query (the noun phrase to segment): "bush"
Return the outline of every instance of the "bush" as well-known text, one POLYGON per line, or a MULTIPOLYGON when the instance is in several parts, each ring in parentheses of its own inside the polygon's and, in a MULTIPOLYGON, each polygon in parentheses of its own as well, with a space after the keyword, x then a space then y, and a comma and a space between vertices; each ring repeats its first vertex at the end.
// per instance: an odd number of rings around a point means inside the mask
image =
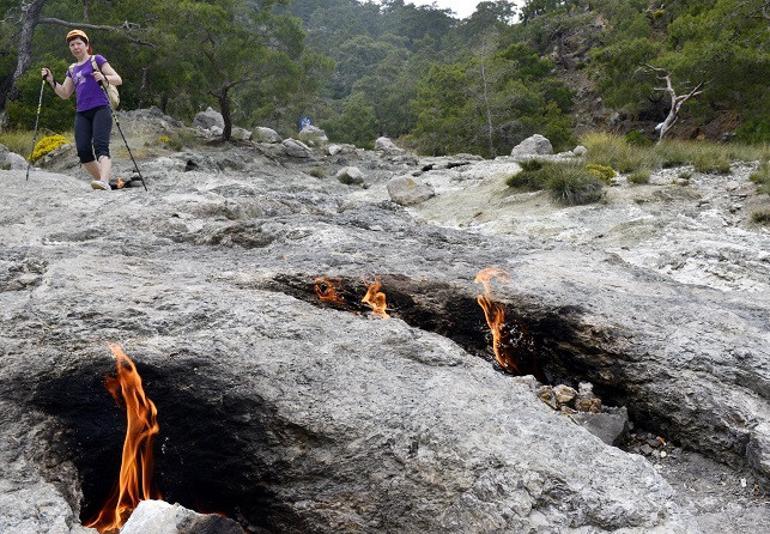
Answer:
POLYGON ((536 160, 529 160, 522 163, 523 170, 519 173, 510 177, 506 183, 511 187, 519 188, 532 191, 537 190, 548 189, 554 201, 558 203, 571 206, 585 204, 598 201, 602 198, 603 192, 602 183, 582 165, 578 163, 543 162, 536 160))
POLYGON ((651 172, 645 169, 641 169, 629 175, 627 179, 629 183, 636 184, 648 184, 650 180, 651 172))
POLYGON ((630 145, 637 146, 649 146, 653 144, 652 140, 647 137, 644 133, 637 130, 634 130, 627 133, 624 137, 624 141, 630 145))
POLYGON ((47 154, 68 143, 67 137, 57 134, 56 135, 52 135, 41 138, 36 144, 34 149, 31 154, 30 159, 33 163, 47 154))
POLYGON ((611 182, 612 178, 613 178, 618 174, 611 167, 594 163, 586 165, 586 171, 593 176, 599 179, 608 184, 611 182))
POLYGON ((587 172, 585 168, 580 165, 570 164, 557 165, 553 172, 549 177, 546 184, 553 200, 558 203, 570 206, 581 205, 596 202, 602 199, 603 195, 602 183, 596 178, 587 172))
POLYGON ((770 210, 757 210, 752 213, 752 221, 758 224, 770 225, 770 210))
POLYGON ((624 139, 610 134, 600 133, 586 134, 582 139, 582 143, 588 150, 588 163, 611 167, 622 173, 628 173, 636 170, 643 166, 644 154, 644 150, 639 147, 633 147, 627 143, 624 139))
POLYGON ((33 148, 33 131, 7 131, 0 133, 0 144, 6 146, 9 150, 28 158, 33 148))
POLYGON ((548 167, 553 164, 535 159, 520 161, 519 164, 522 168, 522 171, 510 177, 506 180, 506 184, 510 187, 531 191, 541 190, 545 188, 548 175, 548 167))
POLYGON ((756 171, 750 175, 750 180, 758 185, 757 191, 760 193, 765 193, 770 194, 770 161, 764 160, 756 171))
POLYGON ((319 178, 323 178, 326 176, 326 172, 324 168, 320 166, 316 166, 308 170, 308 174, 314 177, 319 178))
POLYGON ((730 162, 726 155, 716 152, 703 152, 696 155, 692 163, 696 171, 703 173, 726 174, 730 174, 730 162))

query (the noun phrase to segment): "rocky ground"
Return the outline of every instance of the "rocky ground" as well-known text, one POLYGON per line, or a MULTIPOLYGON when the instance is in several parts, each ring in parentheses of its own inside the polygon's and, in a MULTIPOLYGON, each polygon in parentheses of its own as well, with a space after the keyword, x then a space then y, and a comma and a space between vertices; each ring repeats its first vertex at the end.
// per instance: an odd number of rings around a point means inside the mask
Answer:
MULTIPOLYGON (((203 512, 223 512, 252 532, 412 531, 619 532, 735 532, 770 530, 767 477, 770 473, 770 291, 770 232, 749 222, 750 209, 762 202, 747 179, 751 164, 735 166, 730 177, 702 175, 683 168, 657 172, 649 185, 633 186, 620 177, 601 204, 572 208, 555 207, 543 193, 513 193, 503 183, 519 166, 509 157, 487 162, 474 157, 420 158, 407 153, 241 141, 233 145, 197 140, 176 148, 160 138, 184 131, 172 120, 150 112, 124 113, 122 121, 149 187, 94 193, 65 148, 24 182, 24 171, 0 171, 4 192, 0 214, 0 410, 0 532, 86 532, 79 523, 92 516, 112 483, 122 438, 122 415, 101 384, 113 365, 106 342, 119 342, 136 361, 160 415, 157 478, 166 499, 203 512), (539 398, 542 383, 577 385, 589 381, 605 406, 626 407, 632 428, 609 446, 566 410, 555 410, 539 398), (510 377, 491 363, 490 338, 477 298, 476 272, 491 265, 508 271, 510 279, 493 282, 494 299, 504 304, 509 332, 537 377, 510 377), (379 275, 392 319, 375 319, 360 302, 368 283, 379 275), (433 191, 406 208, 392 202, 388 182, 396 176, 433 191), (345 300, 337 305, 320 302, 313 286, 318 276, 330 276, 345 300)), ((130 166, 115 139, 116 173, 130 179, 130 166)))

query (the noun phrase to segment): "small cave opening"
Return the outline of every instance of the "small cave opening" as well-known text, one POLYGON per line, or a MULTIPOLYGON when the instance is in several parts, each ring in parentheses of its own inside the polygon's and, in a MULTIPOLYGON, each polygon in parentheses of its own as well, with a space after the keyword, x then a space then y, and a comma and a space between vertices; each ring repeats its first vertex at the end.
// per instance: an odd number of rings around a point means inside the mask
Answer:
MULTIPOLYGON (((135 360, 146 394, 157 405, 160 430, 154 441, 154 484, 166 502, 177 503, 196 512, 222 514, 238 522, 246 532, 275 532, 275 522, 288 526, 295 522, 268 487, 275 480, 265 459, 271 437, 265 426, 270 411, 256 398, 233 394, 232 388, 211 376, 222 376, 207 369, 208 363, 193 361, 159 367, 135 360)), ((82 366, 38 384, 31 401, 35 407, 54 417, 61 424, 50 430, 47 454, 58 460, 72 462, 80 475, 81 501, 72 505, 80 510, 80 520, 85 525, 96 516, 117 482, 126 427, 125 410, 116 403, 105 388, 104 377, 114 374, 114 361, 106 358, 82 366)), ((297 530, 303 530, 300 519, 296 519, 297 530)))

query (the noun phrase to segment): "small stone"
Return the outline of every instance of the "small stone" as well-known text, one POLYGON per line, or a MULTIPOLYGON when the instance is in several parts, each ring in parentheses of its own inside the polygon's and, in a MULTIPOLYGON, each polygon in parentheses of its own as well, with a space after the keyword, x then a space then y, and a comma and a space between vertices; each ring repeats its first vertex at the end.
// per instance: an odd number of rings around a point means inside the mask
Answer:
POLYGON ((539 388, 537 392, 538 398, 550 407, 555 410, 559 407, 555 396, 552 387, 547 385, 539 388))
POLYGON ((418 204, 436 195, 433 189, 429 184, 418 182, 414 177, 406 175, 393 178, 387 183, 387 189, 392 201, 403 206, 409 206, 418 204))
POLYGON ((669 455, 664 451, 660 451, 660 456, 661 458, 665 458, 669 455))
POLYGON ((639 449, 642 454, 647 455, 651 455, 653 451, 653 450, 649 445, 645 444, 643 444, 639 449))
POLYGON ((740 480, 740 484, 742 488, 746 488, 747 486, 747 482, 746 478, 741 478, 740 480))
POLYGON ((553 392, 559 404, 564 405, 568 404, 576 397, 577 393, 575 389, 565 385, 558 385, 553 388, 553 392))
POLYGON ((581 412, 600 413, 602 405, 601 400, 597 398, 591 399, 580 399, 576 400, 575 405, 576 409, 581 412))
POLYGON ((361 185, 365 182, 363 173, 356 167, 349 166, 351 167, 345 167, 341 169, 336 173, 335 178, 340 182, 347 185, 361 185))

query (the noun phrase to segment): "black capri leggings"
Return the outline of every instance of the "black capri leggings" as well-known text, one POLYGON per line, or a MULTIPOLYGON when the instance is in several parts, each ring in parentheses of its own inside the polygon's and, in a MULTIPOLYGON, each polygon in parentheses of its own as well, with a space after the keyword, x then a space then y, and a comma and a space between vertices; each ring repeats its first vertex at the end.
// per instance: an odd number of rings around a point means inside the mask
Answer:
POLYGON ((109 146, 112 124, 112 118, 109 106, 103 106, 76 113, 75 120, 75 136, 78 155, 81 163, 88 163, 98 159, 102 156, 110 157, 109 146))

